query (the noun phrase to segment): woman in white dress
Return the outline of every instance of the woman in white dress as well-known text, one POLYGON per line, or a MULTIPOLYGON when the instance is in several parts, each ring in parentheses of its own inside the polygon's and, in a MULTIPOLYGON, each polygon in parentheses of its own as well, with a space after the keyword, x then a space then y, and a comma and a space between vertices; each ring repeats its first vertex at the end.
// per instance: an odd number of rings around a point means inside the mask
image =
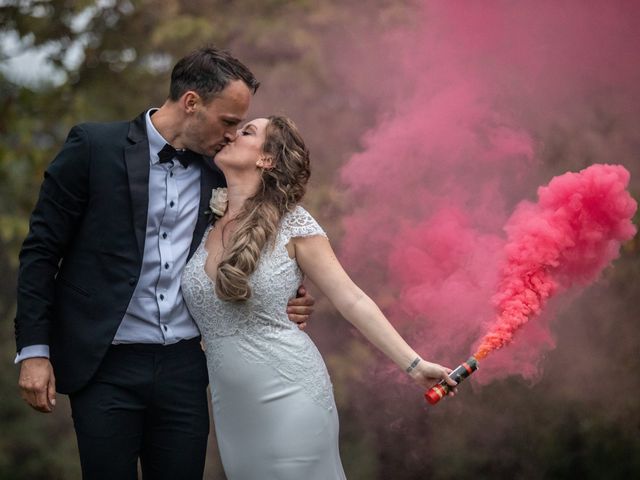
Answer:
POLYGON ((338 419, 329 377, 323 360, 311 339, 286 317, 287 301, 294 296, 305 274, 348 321, 422 387, 427 388, 444 378, 451 386, 456 384, 446 376, 452 370, 423 360, 399 335, 372 300, 355 285, 340 265, 323 230, 305 209, 299 206, 309 175, 309 153, 293 122, 283 117, 257 118, 244 125, 235 139, 217 154, 215 162, 226 176, 228 204, 217 199, 219 219, 205 233, 202 243, 184 270, 182 284, 184 298, 202 334, 208 363, 216 435, 225 472, 229 480, 329 480, 345 478, 338 451, 338 419))

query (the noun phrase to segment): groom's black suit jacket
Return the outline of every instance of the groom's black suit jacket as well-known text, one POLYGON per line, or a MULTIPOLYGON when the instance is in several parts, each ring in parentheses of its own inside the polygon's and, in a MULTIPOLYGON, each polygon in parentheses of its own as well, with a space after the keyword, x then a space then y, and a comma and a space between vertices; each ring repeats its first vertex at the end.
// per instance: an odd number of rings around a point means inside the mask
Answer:
MULTIPOLYGON (((31 217, 29 233, 21 249, 15 327, 18 350, 30 345, 47 344, 56 377, 57 390, 62 393, 73 393, 86 385, 98 368, 124 316, 140 275, 144 248, 149 196, 148 189, 150 158, 144 113, 131 122, 81 124, 73 127, 61 151, 46 170, 38 201, 31 217)), ((210 159, 203 157, 201 164, 200 203, 197 222, 189 254, 191 256, 199 243, 208 222, 206 211, 212 188, 224 186, 224 177, 210 159)))

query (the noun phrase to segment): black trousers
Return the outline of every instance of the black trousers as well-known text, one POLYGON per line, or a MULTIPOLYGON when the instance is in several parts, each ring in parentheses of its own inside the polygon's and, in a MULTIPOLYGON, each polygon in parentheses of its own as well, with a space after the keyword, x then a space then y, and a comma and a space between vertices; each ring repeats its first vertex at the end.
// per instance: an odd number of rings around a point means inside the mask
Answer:
POLYGON ((209 421, 206 389, 208 380, 205 357, 198 338, 171 345, 115 345, 110 348, 96 375, 86 387, 69 396, 78 443, 83 476, 85 480, 120 480, 137 479, 137 466, 139 457, 144 480, 185 479, 201 480, 203 476, 209 421))

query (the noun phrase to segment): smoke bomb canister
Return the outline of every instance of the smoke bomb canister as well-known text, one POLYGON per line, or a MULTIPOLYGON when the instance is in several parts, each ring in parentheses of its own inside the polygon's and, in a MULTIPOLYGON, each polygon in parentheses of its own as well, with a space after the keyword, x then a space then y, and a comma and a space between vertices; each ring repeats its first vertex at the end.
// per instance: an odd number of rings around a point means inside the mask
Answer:
MULTIPOLYGON (((449 374, 450 378, 458 383, 458 384, 478 369, 478 363, 475 357, 471 356, 468 360, 457 367, 449 374)), ((450 391, 451 387, 443 380, 425 392, 425 397, 428 402, 433 405, 437 403, 441 399, 450 391)))

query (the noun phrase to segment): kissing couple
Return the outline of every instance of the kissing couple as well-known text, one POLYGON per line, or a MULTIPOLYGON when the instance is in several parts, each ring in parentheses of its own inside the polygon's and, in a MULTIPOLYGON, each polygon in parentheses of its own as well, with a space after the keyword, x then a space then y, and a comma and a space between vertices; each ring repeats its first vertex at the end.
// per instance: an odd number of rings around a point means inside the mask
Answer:
POLYGON ((207 388, 210 383, 216 436, 225 472, 229 480, 312 479, 345 479, 338 449, 338 416, 327 369, 313 341, 303 330, 315 302, 301 284, 306 276, 353 326, 425 389, 444 379, 453 387, 448 368, 422 359, 394 329, 374 302, 353 283, 338 261, 324 230, 301 205, 310 173, 310 154, 297 127, 288 117, 274 116, 244 120, 259 83, 248 68, 227 52, 205 46, 180 59, 172 70, 168 100, 160 107, 147 110, 131 122, 85 123, 73 127, 59 153, 47 168, 21 252, 15 325, 21 396, 37 411, 52 412, 58 391, 69 396, 84 479, 136 479, 139 459, 144 479, 202 479, 209 426, 207 388))

